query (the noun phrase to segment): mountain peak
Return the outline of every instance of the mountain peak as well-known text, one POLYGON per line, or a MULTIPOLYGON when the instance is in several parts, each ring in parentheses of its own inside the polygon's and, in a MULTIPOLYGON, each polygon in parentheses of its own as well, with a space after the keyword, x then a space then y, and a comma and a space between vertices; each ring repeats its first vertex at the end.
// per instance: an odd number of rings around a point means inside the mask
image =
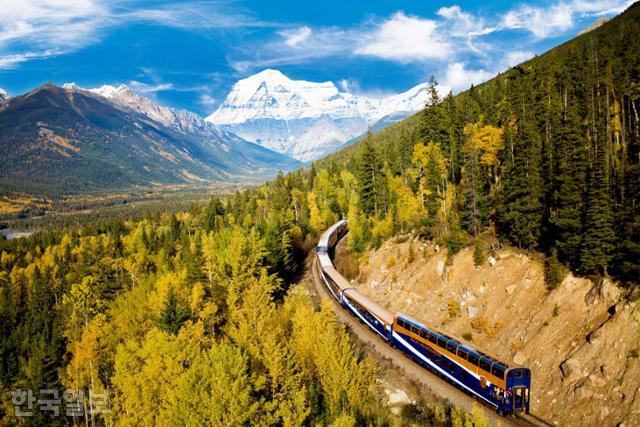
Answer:
POLYGON ((78 85, 74 82, 69 82, 71 83, 66 83, 62 85, 62 88, 66 90, 70 90, 75 91, 80 89, 78 85))
MULTIPOLYGON (((222 104, 206 120, 245 139, 304 161, 314 160, 337 149, 340 144, 360 135, 385 117, 392 116, 397 120, 423 108, 427 100, 428 84, 422 83, 402 93, 378 99, 339 91, 335 84, 329 81, 321 83, 290 79, 278 70, 267 69, 236 82, 222 104)), ((447 88, 438 88, 439 92, 448 92, 447 88)))
POLYGON ((265 69, 247 78, 248 79, 253 79, 276 80, 285 80, 289 81, 291 80, 280 71, 273 69, 265 69))
POLYGON ((0 102, 2 102, 10 98, 10 96, 4 89, 0 88, 0 102))

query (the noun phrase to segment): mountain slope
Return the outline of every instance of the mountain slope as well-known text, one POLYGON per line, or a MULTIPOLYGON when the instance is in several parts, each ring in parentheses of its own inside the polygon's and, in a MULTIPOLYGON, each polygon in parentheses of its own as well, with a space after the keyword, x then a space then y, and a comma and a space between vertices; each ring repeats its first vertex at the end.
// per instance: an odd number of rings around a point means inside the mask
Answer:
MULTIPOLYGON (((386 123, 382 119, 389 116, 404 117, 423 108, 427 100, 427 84, 421 84, 403 93, 380 99, 376 99, 340 92, 332 82, 316 83, 289 79, 279 71, 267 69, 236 83, 223 103, 207 120, 244 138, 303 161, 315 160, 334 151, 345 142, 364 133, 368 127, 377 123, 386 123)), ((447 88, 440 88, 444 93, 447 88)))
MULTIPOLYGON (((316 171, 329 166, 334 174, 337 166, 358 174, 357 165, 367 151, 376 150, 382 164, 389 163, 392 174, 400 174, 407 188, 413 191, 421 185, 432 186, 421 206, 435 206, 424 215, 430 220, 438 218, 440 228, 422 226, 422 233, 439 238, 449 245, 465 233, 472 236, 486 229, 495 230, 501 239, 521 248, 540 250, 579 274, 609 275, 636 283, 640 269, 640 127, 640 41, 640 3, 636 3, 619 16, 597 28, 517 66, 478 86, 444 101, 317 162, 316 171), (433 141, 438 150, 429 161, 436 160, 446 166, 442 179, 447 188, 446 199, 441 199, 442 189, 434 179, 418 182, 408 170, 419 174, 421 164, 412 162, 413 145, 433 141), (446 218, 434 207, 449 202, 446 218), (501 135, 494 142, 488 135, 501 135)), ((398 189, 387 189, 384 194, 397 195, 398 189)), ((377 203, 391 204, 396 201, 392 198, 377 203)))
MULTIPOLYGON (((70 84, 63 88, 47 84, 25 95, 12 98, 0 107, 0 182, 3 188, 33 192, 62 192, 95 191, 164 184, 179 184, 202 185, 220 181, 253 180, 275 175, 278 170, 289 170, 299 166, 298 162, 250 143, 220 130, 191 113, 174 111, 163 107, 155 106, 144 98, 138 99, 145 108, 135 108, 133 103, 126 104, 123 96, 117 102, 70 84)), ((133 92, 122 86, 120 92, 128 92, 130 102, 133 92)))

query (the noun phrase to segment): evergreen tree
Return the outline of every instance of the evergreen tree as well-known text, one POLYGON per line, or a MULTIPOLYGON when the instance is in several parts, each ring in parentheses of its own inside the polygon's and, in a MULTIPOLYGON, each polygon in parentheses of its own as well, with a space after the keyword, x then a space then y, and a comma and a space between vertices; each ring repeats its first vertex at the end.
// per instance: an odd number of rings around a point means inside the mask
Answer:
POLYGON ((427 94, 427 101, 424 110, 422 111, 421 130, 421 136, 423 141, 428 142, 435 142, 439 144, 447 144, 449 140, 449 136, 447 122, 446 111, 439 106, 440 102, 440 97, 437 90, 438 84, 434 76, 431 76, 428 83, 427 94))
POLYGON ((521 122, 521 127, 513 136, 513 157, 507 154, 507 171, 504 180, 501 204, 498 211, 500 230, 502 235, 514 244, 521 248, 531 249, 536 246, 540 237, 542 221, 542 187, 539 137, 530 124, 521 122))
POLYGON ((188 319, 189 315, 188 311, 178 306, 178 302, 172 285, 170 285, 168 291, 166 301, 158 319, 158 324, 159 328, 171 334, 176 335, 184 322, 188 319))
POLYGON ((614 247, 615 237, 613 226, 613 217, 611 197, 606 176, 605 157, 604 148, 601 143, 596 145, 594 154, 595 160, 589 171, 585 220, 585 230, 581 248, 580 258, 581 270, 587 273, 606 274, 608 266, 611 260, 614 247))
POLYGON ((557 139, 558 164, 555 174, 553 203, 554 205, 550 220, 551 224, 551 234, 556 239, 553 243, 557 248, 559 258, 575 268, 579 266, 580 250, 583 227, 586 174, 586 145, 579 121, 574 103, 568 100, 565 114, 560 126, 557 139))
POLYGON ((383 164, 375 147, 371 144, 369 134, 365 139, 360 149, 358 158, 356 160, 356 176, 358 183, 358 193, 360 210, 366 214, 378 217, 386 211, 386 197, 385 193, 386 181, 383 164))

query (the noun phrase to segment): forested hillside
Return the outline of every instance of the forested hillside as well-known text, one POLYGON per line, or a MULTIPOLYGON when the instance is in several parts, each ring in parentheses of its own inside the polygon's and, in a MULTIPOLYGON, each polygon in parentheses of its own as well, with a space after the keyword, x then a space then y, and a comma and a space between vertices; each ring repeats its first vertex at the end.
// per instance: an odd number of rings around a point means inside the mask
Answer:
MULTIPOLYGON (((375 362, 361 352, 327 305, 316 309, 302 286, 292 286, 302 272, 303 262, 324 222, 335 219, 323 208, 321 219, 315 196, 328 181, 325 169, 315 178, 312 192, 308 192, 309 177, 298 171, 261 187, 190 209, 177 215, 161 213, 136 221, 115 220, 74 230, 49 231, 27 239, 0 240, 0 406, 0 425, 70 425, 278 425, 387 425, 390 416, 375 362), (59 390, 59 414, 41 410, 40 404, 33 403, 33 411, 14 393, 31 391, 38 399, 42 390, 59 390), (108 392, 107 404, 97 407, 90 393, 99 395, 108 392), (79 403, 73 419, 67 409, 79 403), (16 418, 17 409, 33 415, 16 418)), ((464 421, 483 423, 482 411, 466 415, 458 409, 442 412, 420 407, 420 421, 436 425, 460 425, 464 421)), ((347 204, 334 206, 335 211, 347 209, 347 204)))
POLYGON ((316 166, 328 169, 335 180, 343 166, 357 178, 358 201, 349 212, 350 219, 357 219, 361 214, 365 242, 380 235, 381 229, 418 227, 425 236, 440 240, 455 250, 461 243, 494 226, 501 239, 522 248, 541 250, 582 274, 611 274, 623 279, 636 280, 640 271, 640 74, 640 5, 636 4, 621 15, 599 28, 505 72, 488 82, 458 95, 439 100, 434 89, 431 94, 430 106, 418 115, 368 138, 316 166))
MULTIPOLYGON (((384 424, 386 415, 373 362, 364 358, 328 309, 316 311, 302 290, 291 286, 301 274, 304 259, 320 232, 343 215, 350 221, 349 246, 358 254, 403 230, 434 240, 452 253, 476 241, 478 234, 495 231, 506 243, 547 252, 552 273, 559 260, 581 274, 610 275, 635 281, 640 270, 640 66, 640 6, 635 6, 609 23, 458 96, 439 100, 434 89, 430 106, 420 113, 304 170, 281 176, 257 189, 245 191, 177 215, 158 214, 139 221, 116 221, 84 228, 52 231, 26 239, 0 242, 0 424, 16 424, 10 391, 53 389, 108 390, 112 411, 95 417, 108 425, 149 425, 334 424, 384 424)), ((74 422, 40 410, 22 421, 36 425, 74 422)), ((87 411, 88 398, 79 400, 87 411)))

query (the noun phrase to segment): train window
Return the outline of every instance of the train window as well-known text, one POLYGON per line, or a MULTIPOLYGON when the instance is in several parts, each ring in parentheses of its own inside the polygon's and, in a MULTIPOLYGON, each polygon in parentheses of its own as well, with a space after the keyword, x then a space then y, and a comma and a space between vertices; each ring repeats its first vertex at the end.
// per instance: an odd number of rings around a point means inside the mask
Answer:
POLYGON ((486 371, 490 371, 491 363, 492 362, 488 360, 484 358, 480 360, 479 367, 484 370, 486 371))
POLYGON ((524 372, 524 376, 527 378, 530 377, 530 372, 529 370, 525 370, 524 372))
POLYGON ((468 357, 468 353, 464 349, 459 347, 458 350, 458 356, 465 360, 467 360, 468 357))
POLYGON ((520 378, 522 375, 522 371, 520 370, 516 370, 515 372, 515 376, 516 378, 520 378))
POLYGON ((505 378, 504 377, 504 366, 498 363, 496 363, 492 366, 491 371, 492 375, 493 375, 501 379, 505 378))
POLYGON ((446 339, 445 341, 442 337, 438 337, 438 341, 437 342, 438 346, 443 347, 441 348, 446 348, 446 339))
POLYGON ((429 341, 437 345, 438 339, 437 335, 433 334, 430 334, 429 337, 429 341))
POLYGON ((468 357, 468 361, 473 365, 477 366, 478 362, 478 356, 474 353, 469 353, 468 357))
POLYGON ((402 327, 402 328, 406 327, 404 325, 404 321, 401 319, 397 319, 397 322, 398 326, 402 327))
POLYGON ((451 352, 452 353, 456 354, 457 347, 456 343, 449 341, 447 344, 447 350, 451 352))

